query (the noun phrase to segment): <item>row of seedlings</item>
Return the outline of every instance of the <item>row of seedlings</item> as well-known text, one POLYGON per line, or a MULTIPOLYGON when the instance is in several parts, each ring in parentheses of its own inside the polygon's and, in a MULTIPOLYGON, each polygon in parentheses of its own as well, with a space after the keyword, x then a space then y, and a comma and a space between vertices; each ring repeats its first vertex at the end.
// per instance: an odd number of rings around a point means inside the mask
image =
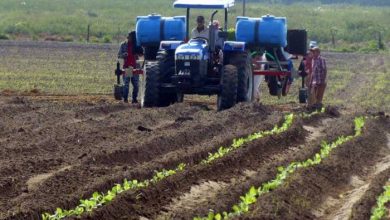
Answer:
MULTIPOLYGON (((54 214, 44 213, 42 215, 43 220, 59 220, 67 217, 76 216, 80 216, 85 213, 90 212, 97 208, 105 205, 114 199, 119 194, 129 190, 136 190, 145 188, 179 172, 184 171, 186 165, 183 162, 174 169, 158 171, 155 171, 155 175, 151 179, 142 181, 134 180, 129 181, 125 179, 122 184, 117 184, 105 193, 98 192, 94 192, 91 198, 85 200, 81 199, 79 205, 72 209, 66 210, 59 208, 57 208, 54 214)), ((251 134, 246 137, 234 139, 232 144, 228 147, 221 146, 215 153, 209 153, 207 158, 201 161, 201 164, 211 164, 215 159, 221 158, 243 146, 245 144, 264 137, 281 133, 287 131, 293 123, 294 118, 294 114, 289 114, 284 117, 285 121, 281 126, 276 125, 272 130, 258 132, 251 134)), ((324 108, 319 111, 316 111, 309 114, 302 113, 301 117, 306 118, 325 112, 324 108)))
POLYGON ((239 216, 249 211, 250 205, 254 204, 260 196, 271 191, 276 189, 284 183, 286 179, 298 169, 305 168, 317 165, 321 163, 321 161, 329 156, 331 151, 337 147, 351 140, 352 139, 361 135, 362 129, 365 123, 365 117, 358 117, 354 119, 355 131, 354 135, 346 136, 341 136, 335 141, 331 143, 322 142, 321 146, 321 150, 314 157, 302 162, 293 162, 286 167, 278 167, 278 173, 275 179, 265 183, 258 187, 252 186, 246 194, 240 197, 240 202, 232 207, 231 211, 227 212, 227 211, 220 213, 214 213, 214 211, 210 211, 207 217, 194 217, 194 220, 214 220, 227 219, 239 216))

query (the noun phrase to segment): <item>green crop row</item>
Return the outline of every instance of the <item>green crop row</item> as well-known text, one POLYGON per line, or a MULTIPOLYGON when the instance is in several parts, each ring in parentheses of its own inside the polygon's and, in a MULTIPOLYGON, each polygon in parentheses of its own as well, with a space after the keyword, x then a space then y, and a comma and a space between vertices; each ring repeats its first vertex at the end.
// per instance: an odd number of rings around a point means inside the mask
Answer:
POLYGON ((384 191, 377 199, 376 207, 374 208, 373 208, 370 220, 380 220, 385 218, 386 214, 386 212, 389 216, 390 214, 387 208, 386 209, 386 204, 390 202, 390 185, 388 185, 384 187, 384 191))
MULTIPOLYGON (((185 169, 185 164, 181 163, 175 170, 163 170, 155 174, 152 179, 143 181, 133 180, 132 181, 124 180, 123 184, 117 184, 110 190, 106 194, 98 192, 93 193, 91 198, 84 200, 80 200, 80 204, 73 209, 68 210, 64 210, 60 208, 57 208, 54 214, 46 213, 42 214, 42 218, 45 220, 57 220, 72 216, 81 216, 83 213, 90 212, 97 208, 106 204, 114 199, 119 194, 125 191, 144 188, 150 185, 175 174, 185 169)), ((219 158, 220 158, 244 145, 244 144, 269 135, 278 134, 287 130, 292 125, 294 116, 292 113, 285 116, 285 121, 280 127, 276 125, 272 130, 266 131, 262 131, 257 133, 251 134, 244 138, 233 139, 233 144, 229 147, 220 147, 216 153, 209 153, 209 156, 205 159, 201 161, 201 164, 208 164, 219 158)), ((302 117, 309 117, 324 112, 324 108, 323 110, 314 112, 310 114, 302 114, 302 117)))
POLYGON ((353 138, 361 135, 362 129, 365 123, 365 117, 358 117, 354 119, 355 129, 355 134, 350 136, 341 136, 335 141, 331 143, 322 142, 321 146, 321 150, 314 157, 302 162, 293 162, 286 167, 277 167, 278 173, 276 178, 270 181, 263 184, 257 188, 253 186, 250 189, 245 195, 240 197, 240 202, 232 207, 232 210, 229 212, 215 213, 212 211, 210 211, 207 217, 195 217, 194 220, 213 220, 228 219, 232 217, 236 217, 248 212, 251 204, 254 204, 261 195, 269 192, 277 188, 282 185, 289 175, 290 175, 300 168, 305 168, 320 164, 323 159, 327 158, 332 150, 340 145, 345 143, 353 138))
POLYGON ((151 184, 154 184, 185 169, 185 164, 181 163, 175 169, 169 170, 162 169, 162 171, 156 172, 154 176, 150 179, 141 182, 137 180, 128 181, 126 178, 122 184, 117 184, 105 194, 97 192, 93 193, 92 197, 88 199, 84 200, 80 200, 80 204, 73 209, 67 210, 62 210, 61 208, 57 208, 54 214, 46 213, 42 214, 42 220, 57 220, 72 216, 79 216, 86 212, 91 212, 92 210, 104 205, 111 201, 119 194, 129 190, 135 189, 139 189, 147 187, 151 184))
POLYGON ((225 147, 221 146, 216 153, 209 153, 209 156, 200 163, 205 164, 206 164, 210 163, 215 160, 222 157, 231 152, 239 148, 245 144, 252 141, 262 138, 269 135, 278 134, 285 131, 292 125, 294 116, 293 114, 290 114, 285 116, 285 121, 280 128, 277 124, 272 130, 267 131, 263 131, 256 133, 248 135, 247 137, 235 139, 233 140, 233 144, 229 147, 225 147))
MULTIPOLYGON (((263 131, 251 134, 246 137, 235 139, 233 140, 233 144, 229 147, 225 147, 221 146, 217 151, 218 152, 210 153, 209 152, 209 156, 200 163, 205 164, 206 164, 210 163, 215 160, 222 157, 231 152, 239 148, 245 144, 247 143, 270 135, 279 134, 285 131, 291 126, 293 122, 294 116, 293 114, 289 114, 285 116, 285 120, 282 126, 275 125, 275 127, 271 130, 267 131, 263 131)), ((308 118, 320 113, 324 113, 325 112, 325 108, 323 108, 319 111, 315 111, 311 113, 307 114, 308 113, 302 113, 301 117, 304 118, 308 118)))

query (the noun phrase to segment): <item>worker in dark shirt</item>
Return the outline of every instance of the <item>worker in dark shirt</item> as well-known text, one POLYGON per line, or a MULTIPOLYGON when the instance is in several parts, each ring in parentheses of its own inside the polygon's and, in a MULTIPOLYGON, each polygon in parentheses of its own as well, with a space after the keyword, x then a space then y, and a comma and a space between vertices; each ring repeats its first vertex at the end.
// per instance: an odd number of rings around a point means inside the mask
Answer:
POLYGON ((136 45, 136 36, 135 31, 128 32, 127 40, 121 43, 120 48, 118 54, 118 58, 123 59, 124 63, 123 67, 125 71, 123 75, 124 89, 123 94, 124 102, 128 104, 129 87, 130 80, 133 86, 132 99, 132 103, 138 103, 137 99, 138 95, 139 79, 139 75, 133 74, 133 70, 137 67, 136 59, 137 61, 138 57, 143 55, 142 48, 136 45))

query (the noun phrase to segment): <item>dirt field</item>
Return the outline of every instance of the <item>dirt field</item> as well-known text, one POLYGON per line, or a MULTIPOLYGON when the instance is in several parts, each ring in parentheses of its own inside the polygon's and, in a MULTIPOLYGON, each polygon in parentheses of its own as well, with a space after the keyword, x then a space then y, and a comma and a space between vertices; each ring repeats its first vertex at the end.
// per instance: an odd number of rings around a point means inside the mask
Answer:
MULTIPOLYGON (((257 187, 275 178, 279 167, 284 167, 293 162, 304 161, 315 156, 321 150, 323 141, 332 142, 342 135, 354 135, 354 119, 358 116, 368 116, 362 134, 335 148, 320 164, 295 170, 279 187, 262 195, 249 207, 249 211, 235 218, 242 219, 369 219, 377 197, 390 179, 390 120, 387 114, 389 93, 384 94, 382 100, 370 100, 375 106, 355 108, 370 85, 377 85, 379 91, 387 91, 388 81, 383 82, 384 89, 373 82, 360 77, 348 76, 348 78, 331 78, 332 82, 341 82, 340 87, 330 87, 329 99, 352 100, 341 105, 328 107, 326 112, 303 118, 304 107, 288 100, 284 104, 267 101, 263 104, 255 103, 240 104, 226 111, 216 112, 213 100, 196 97, 187 97, 185 102, 164 108, 142 109, 136 106, 116 102, 110 95, 58 95, 32 90, 3 89, 0 98, 0 219, 39 219, 44 212, 54 213, 57 207, 66 210, 74 208, 80 204, 80 199, 90 198, 94 192, 106 192, 125 179, 147 180, 162 169, 173 169, 180 163, 187 164, 184 170, 143 188, 128 190, 121 193, 110 202, 77 218, 84 219, 189 219, 207 216, 211 209, 217 212, 230 211, 248 191, 253 186, 257 187), (234 139, 261 131, 272 130, 275 125, 282 125, 287 113, 294 113, 295 117, 291 126, 284 131, 253 140, 208 164, 201 163, 211 153, 215 153, 222 146, 230 146, 234 139), (352 89, 358 84, 362 89, 351 95, 346 90, 352 89)), ((328 54, 329 62, 340 71, 349 71, 340 60, 342 55, 357 64, 369 56, 353 54, 348 55, 328 54)), ((382 66, 376 62, 381 62, 379 55, 372 61, 374 66, 385 69, 389 61, 385 60, 382 66)), ((0 70, 10 71, 10 65, 3 59, 0 63, 0 70)), ((65 47, 52 49, 58 53, 65 47)), ((105 55, 110 56, 114 50, 110 49, 105 55)), ((4 48, 10 52, 15 45, 4 48)), ((5 59, 11 60, 10 56, 2 55, 5 59)), ((367 97, 374 96, 368 92, 367 97)))

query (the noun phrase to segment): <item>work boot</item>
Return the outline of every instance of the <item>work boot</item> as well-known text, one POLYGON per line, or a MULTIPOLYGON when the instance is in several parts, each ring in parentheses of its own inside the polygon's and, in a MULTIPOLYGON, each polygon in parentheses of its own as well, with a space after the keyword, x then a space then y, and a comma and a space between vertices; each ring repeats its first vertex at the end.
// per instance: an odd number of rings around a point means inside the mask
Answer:
POLYGON ((317 103, 316 106, 316 110, 320 111, 323 107, 323 104, 321 103, 317 103))
POLYGON ((128 103, 128 100, 126 99, 124 99, 124 103, 128 103))
POLYGON ((132 104, 137 104, 139 102, 136 100, 132 100, 132 104))

